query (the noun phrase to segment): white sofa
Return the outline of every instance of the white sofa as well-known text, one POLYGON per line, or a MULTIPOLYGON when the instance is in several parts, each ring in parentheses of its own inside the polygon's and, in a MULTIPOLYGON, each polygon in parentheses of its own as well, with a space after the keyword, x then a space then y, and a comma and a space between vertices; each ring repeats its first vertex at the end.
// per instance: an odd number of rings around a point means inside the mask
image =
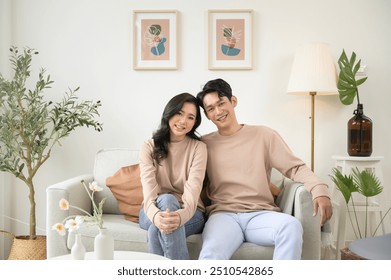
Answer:
MULTIPOLYGON (((99 193, 98 202, 101 197, 107 197, 104 207, 104 225, 111 230, 115 241, 115 250, 148 252, 147 243, 147 232, 140 228, 138 224, 126 220, 119 210, 117 202, 110 190, 105 184, 106 178, 112 175, 120 168, 138 162, 138 151, 126 149, 107 149, 99 151, 96 155, 93 173, 79 176, 47 187, 47 257, 51 258, 60 255, 69 254, 74 238, 72 234, 61 236, 50 227, 56 223, 60 222, 69 215, 76 214, 75 210, 64 211, 59 209, 58 203, 61 198, 67 199, 71 204, 91 212, 91 202, 86 192, 81 185, 80 181, 85 180, 86 182, 97 181, 100 186, 104 186, 104 191, 99 193)), ((285 178, 281 174, 273 172, 272 181, 283 190, 277 199, 277 203, 283 212, 291 214, 298 218, 302 223, 304 231, 304 237, 302 259, 320 259, 321 245, 321 232, 319 218, 319 213, 316 217, 312 217, 312 196, 301 183, 297 183, 285 178)), ((250 243, 245 243, 233 254, 232 259, 272 259, 274 247, 261 246, 250 243)), ((202 245, 201 233, 187 237, 190 259, 197 259, 202 245)), ((82 228, 81 233, 83 243, 88 251, 93 251, 93 241, 98 231, 97 227, 92 226, 82 228)))

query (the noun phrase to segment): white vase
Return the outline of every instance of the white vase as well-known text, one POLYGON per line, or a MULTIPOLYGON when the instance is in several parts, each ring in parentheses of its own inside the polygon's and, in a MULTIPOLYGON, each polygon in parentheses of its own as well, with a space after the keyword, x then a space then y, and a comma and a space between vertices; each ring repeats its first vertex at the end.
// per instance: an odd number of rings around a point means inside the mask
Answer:
POLYGON ((95 259, 100 260, 113 260, 114 256, 114 240, 110 232, 107 228, 101 228, 103 229, 99 229, 99 234, 95 237, 94 244, 94 251, 95 259))
POLYGON ((84 260, 86 251, 81 239, 81 235, 78 233, 76 234, 75 235, 75 240, 73 245, 71 249, 71 253, 72 259, 77 260, 84 260))

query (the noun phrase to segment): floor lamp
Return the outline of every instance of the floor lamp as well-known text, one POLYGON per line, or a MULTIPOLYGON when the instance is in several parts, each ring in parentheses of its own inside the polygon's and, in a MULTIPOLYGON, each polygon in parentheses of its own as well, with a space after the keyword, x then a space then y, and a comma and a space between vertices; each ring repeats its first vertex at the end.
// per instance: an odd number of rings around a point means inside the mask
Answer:
POLYGON ((327 44, 319 43, 302 45, 296 52, 293 63, 287 90, 289 94, 311 95, 311 170, 314 171, 314 137, 315 95, 334 95, 338 93, 337 88, 337 73, 331 52, 327 44))

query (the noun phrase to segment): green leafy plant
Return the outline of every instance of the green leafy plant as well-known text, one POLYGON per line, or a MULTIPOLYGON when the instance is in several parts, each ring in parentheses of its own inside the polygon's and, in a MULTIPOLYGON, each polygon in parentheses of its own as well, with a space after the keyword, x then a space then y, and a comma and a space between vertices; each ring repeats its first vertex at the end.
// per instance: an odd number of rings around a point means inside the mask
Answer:
POLYGON ((10 50, 12 54, 10 59, 15 76, 9 81, 0 74, 0 171, 9 172, 25 183, 29 190, 30 213, 29 234, 30 239, 36 239, 36 214, 35 189, 33 179, 42 165, 49 159, 53 147, 78 127, 91 127, 98 131, 102 131, 102 124, 93 119, 99 115, 98 109, 101 105, 100 101, 87 101, 77 102, 78 98, 75 94, 79 89, 69 90, 60 102, 55 103, 44 98, 44 90, 49 88, 53 82, 49 75, 45 75, 45 69, 40 69, 34 89, 27 89, 26 84, 30 76, 30 68, 33 56, 39 53, 33 49, 27 47, 20 54, 17 47, 11 47, 10 50))
POLYGON ((356 55, 353 51, 349 60, 346 54, 344 49, 338 61, 338 64, 340 69, 339 78, 337 86, 339 92, 339 96, 340 100, 344 105, 348 105, 352 104, 356 96, 357 96, 358 105, 360 102, 358 90, 358 87, 366 81, 368 77, 361 78, 356 80, 356 75, 361 66, 361 59, 356 62, 356 55))
MULTIPOLYGON (((379 180, 376 175, 369 171, 365 170, 361 171, 357 168, 352 170, 353 175, 346 175, 342 174, 340 170, 334 167, 331 178, 333 182, 338 189, 342 194, 344 198, 349 215, 349 218, 356 238, 360 238, 367 237, 368 225, 368 216, 369 198, 377 195, 381 193, 383 189, 379 180), (356 204, 353 198, 352 194, 356 192, 365 197, 365 221, 364 225, 365 227, 364 231, 361 230, 358 219, 356 209, 356 204), (349 208, 350 204, 353 210, 354 220, 353 220, 351 212, 349 208)), ((374 236, 386 216, 390 212, 391 208, 390 207, 376 228, 373 234, 374 236)))

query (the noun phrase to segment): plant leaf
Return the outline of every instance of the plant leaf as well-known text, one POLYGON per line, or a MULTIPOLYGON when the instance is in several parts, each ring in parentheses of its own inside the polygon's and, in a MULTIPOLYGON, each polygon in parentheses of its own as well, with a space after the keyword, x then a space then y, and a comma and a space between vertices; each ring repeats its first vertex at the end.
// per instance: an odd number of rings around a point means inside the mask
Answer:
POLYGON ((348 105, 352 104, 356 96, 359 98, 357 88, 366 81, 367 77, 356 80, 356 74, 360 67, 361 63, 361 59, 355 64, 357 58, 355 52, 353 52, 349 60, 344 49, 343 50, 339 58, 338 63, 340 70, 337 86, 339 93, 340 100, 344 105, 348 105))
POLYGON ((356 89, 342 89, 344 90, 339 90, 339 96, 340 100, 344 105, 348 105, 352 104, 356 95, 356 89))
POLYGON ((355 183, 358 187, 358 192, 364 196, 367 197, 371 197, 380 194, 383 190, 383 188, 379 180, 374 173, 370 171, 364 170, 360 172, 358 168, 356 168, 352 170, 353 174, 353 179, 355 183))
MULTIPOLYGON (((359 69, 360 69, 361 61, 360 59, 354 67, 352 73, 353 71, 353 75, 356 75, 359 69)), ((351 64, 352 66, 355 64, 351 64)))
POLYGON ((356 81, 356 85, 358 86, 362 84, 366 81, 368 77, 365 77, 361 79, 356 81))
POLYGON ((354 52, 352 52, 351 59, 350 57, 349 63, 352 67, 353 66, 355 62, 356 58, 356 53, 354 52))
POLYGON ((358 190, 353 181, 353 179, 351 175, 343 175, 339 169, 335 168, 333 168, 333 176, 331 176, 331 179, 342 194, 344 198, 346 203, 349 203, 351 196, 353 192, 357 192, 358 190))

